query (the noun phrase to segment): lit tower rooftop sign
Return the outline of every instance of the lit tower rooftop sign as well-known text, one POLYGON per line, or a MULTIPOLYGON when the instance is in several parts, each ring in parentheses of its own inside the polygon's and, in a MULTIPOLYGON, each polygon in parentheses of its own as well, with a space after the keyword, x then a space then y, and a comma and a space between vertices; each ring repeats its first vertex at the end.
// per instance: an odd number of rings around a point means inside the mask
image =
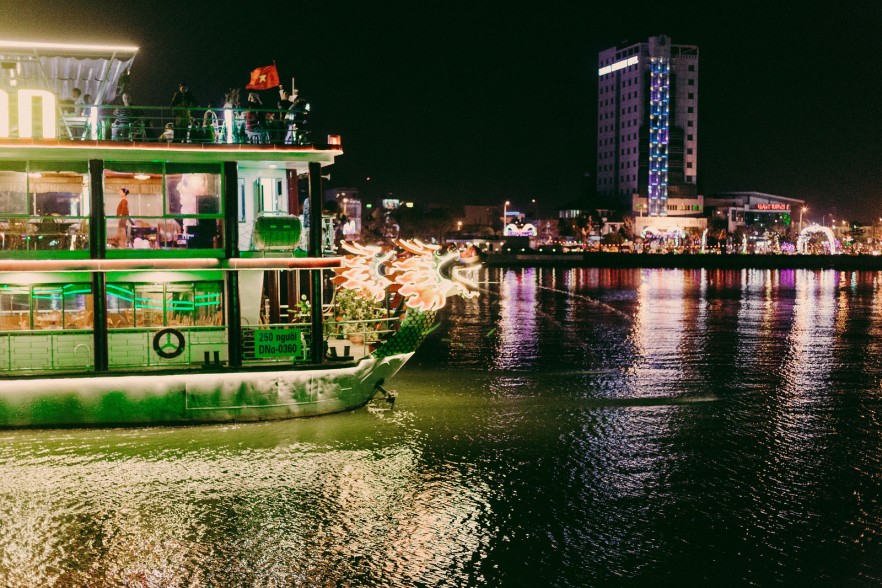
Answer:
POLYGON ((6 40, 0 39, 0 137, 8 138, 15 129, 12 122, 17 122, 17 137, 28 138, 34 136, 34 103, 41 101, 43 138, 55 138, 60 101, 72 100, 75 87, 83 96, 90 95, 92 104, 106 104, 115 98, 120 77, 130 70, 138 47, 125 45, 80 44, 6 40))
MULTIPOLYGON (((42 132, 43 138, 51 139, 56 137, 57 133, 56 114, 57 108, 55 96, 50 92, 43 90, 21 90, 17 91, 18 133, 18 138, 33 138, 33 104, 35 98, 42 101, 42 132)), ((10 138, 10 102, 8 93, 0 89, 0 138, 10 138)))

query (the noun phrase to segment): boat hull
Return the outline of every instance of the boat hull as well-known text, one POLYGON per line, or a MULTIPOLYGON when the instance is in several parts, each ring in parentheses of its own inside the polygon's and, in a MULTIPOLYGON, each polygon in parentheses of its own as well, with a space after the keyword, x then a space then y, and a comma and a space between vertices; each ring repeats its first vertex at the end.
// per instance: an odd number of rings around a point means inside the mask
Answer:
POLYGON ((35 379, 11 379, 0 382, 0 427, 53 427, 243 422, 315 416, 353 409, 364 405, 375 395, 377 386, 395 375, 413 353, 402 353, 383 357, 367 356, 356 364, 326 365, 310 369, 259 371, 192 372, 159 375, 147 373, 122 376, 81 377, 35 379))

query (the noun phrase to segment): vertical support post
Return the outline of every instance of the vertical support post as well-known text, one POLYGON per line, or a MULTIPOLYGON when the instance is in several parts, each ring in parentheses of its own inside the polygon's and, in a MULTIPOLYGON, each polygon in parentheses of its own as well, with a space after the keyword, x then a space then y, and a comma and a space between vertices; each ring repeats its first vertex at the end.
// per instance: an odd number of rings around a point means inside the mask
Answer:
POLYGON ((224 208, 224 250, 226 259, 239 257, 238 221, 239 215, 238 207, 239 204, 237 162, 223 162, 224 196, 223 204, 224 208))
POLYGON ((106 278, 104 272, 93 272, 92 277, 93 319, 93 346, 94 368, 96 372, 108 371, 109 365, 106 301, 106 278))
MULTIPOLYGON (((321 186, 321 165, 317 162, 310 162, 308 166, 309 178, 310 222, 309 249, 309 257, 322 257, 322 219, 323 197, 321 186)), ((322 270, 314 269, 310 271, 311 283, 311 337, 312 363, 318 364, 324 360, 324 342, 322 320, 322 270)))
POLYGON ((226 296, 227 318, 228 354, 228 363, 231 368, 237 368, 242 366, 242 342, 241 313, 239 293, 238 271, 231 270, 226 272, 226 282, 227 298, 226 296))
POLYGON ((103 181, 104 169, 103 160, 89 160, 90 187, 89 245, 91 259, 104 259, 106 255, 106 223, 104 201, 104 190, 103 181))
MULTIPOLYGON (((238 230, 239 204, 237 162, 224 162, 223 166, 224 186, 224 250, 226 259, 239 258, 238 230)), ((226 289, 226 310, 228 346, 228 365, 234 369, 242 366, 242 343, 241 310, 239 292, 238 271, 230 270, 225 273, 226 289)))
POLYGON ((309 188, 310 214, 309 257, 321 257, 322 231, 322 217, 323 199, 321 177, 321 165, 317 162, 310 162, 308 165, 309 177, 308 176, 309 188))
MULTIPOLYGON (((104 169, 103 160, 89 160, 90 186, 89 246, 91 259, 104 259, 106 255, 106 223, 104 201, 104 190, 103 181, 104 169)), ((93 272, 91 282, 93 305, 93 347, 94 369, 98 372, 107 371, 109 366, 106 298, 106 278, 103 272, 93 272)))

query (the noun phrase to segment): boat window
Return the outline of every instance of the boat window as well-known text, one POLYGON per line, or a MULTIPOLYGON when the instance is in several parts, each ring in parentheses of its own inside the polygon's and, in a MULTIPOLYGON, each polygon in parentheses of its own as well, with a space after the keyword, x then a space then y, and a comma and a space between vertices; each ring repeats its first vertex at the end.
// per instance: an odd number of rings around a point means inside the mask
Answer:
POLYGON ((203 214, 216 215, 221 213, 220 201, 221 179, 220 174, 206 173, 175 173, 166 175, 167 208, 169 213, 191 215, 203 214))
POLYGON ((27 174, 23 171, 0 171, 0 214, 5 215, 25 215, 29 214, 27 202, 27 174))
POLYGON ((166 287, 165 299, 166 317, 167 324, 171 326, 192 326, 194 323, 194 316, 195 312, 193 287, 192 284, 168 284, 166 287))
POLYGON ((5 285, 0 287, 0 326, 4 331, 11 330, 30 330, 31 326, 30 319, 30 289, 27 287, 21 287, 5 285))
POLYGON ((29 171, 28 176, 29 206, 33 207, 30 213, 41 216, 80 217, 88 216, 89 175, 84 173, 57 171, 29 171))
POLYGON ((149 285, 136 285, 134 289, 135 294, 134 307, 134 326, 139 327, 163 327, 166 323, 164 318, 163 289, 163 284, 153 284, 149 285))
POLYGON ((221 177, 219 173, 168 173, 166 177, 166 202, 169 215, 180 218, 183 231, 189 248, 222 248, 221 238, 222 234, 220 225, 221 213, 221 177))
POLYGON ((259 196, 258 200, 260 212, 287 212, 287 197, 283 197, 283 183, 280 179, 263 177, 258 179, 256 185, 256 189, 259 196))
POLYGON ((108 248, 159 249, 191 249, 222 248, 222 177, 219 165, 108 162, 104 177, 105 213, 107 224, 108 248), (125 207, 121 205, 123 188, 128 190, 125 207))
POLYGON ((62 287, 63 299, 63 328, 68 329, 87 329, 91 330, 93 327, 93 300, 90 284, 69 284, 62 287))
POLYGON ((223 318, 222 289, 222 284, 219 282, 208 282, 204 283, 196 283, 194 299, 195 315, 194 319, 197 326, 219 326, 224 324, 223 318))
POLYGON ((52 284, 50 285, 18 286, 5 285, 0 287, 0 330, 35 330, 76 329, 91 330, 93 323, 93 311, 90 284, 52 284))
POLYGON ((34 330, 49 330, 62 328, 62 317, 63 299, 62 288, 56 285, 51 286, 42 286, 34 287, 33 292, 33 322, 34 330))
POLYGON ((108 324, 109 328, 152 328, 168 326, 221 326, 223 309, 222 286, 221 282, 199 282, 193 283, 139 284, 118 283, 107 285, 108 324))
POLYGON ((129 284, 107 284, 106 288, 107 322, 108 328, 129 328, 134 326, 134 308, 135 300, 133 287, 129 284))
POLYGON ((128 190, 127 201, 130 216, 151 216, 160 217, 164 215, 163 194, 163 177, 161 173, 147 173, 143 172, 131 173, 125 173, 106 171, 104 184, 105 194, 105 215, 110 216, 115 216, 121 199, 120 189, 124 188, 128 190))

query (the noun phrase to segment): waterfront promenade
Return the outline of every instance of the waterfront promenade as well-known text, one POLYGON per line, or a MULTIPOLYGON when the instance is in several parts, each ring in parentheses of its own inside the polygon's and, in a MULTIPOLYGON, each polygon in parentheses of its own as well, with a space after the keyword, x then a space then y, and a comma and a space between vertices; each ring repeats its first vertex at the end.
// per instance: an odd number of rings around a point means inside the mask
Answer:
POLYGON ((743 254, 643 254, 591 252, 550 254, 535 253, 513 254, 491 254, 486 258, 485 264, 492 267, 583 267, 638 268, 725 269, 824 269, 882 271, 882 256, 860 255, 765 255, 743 254))

